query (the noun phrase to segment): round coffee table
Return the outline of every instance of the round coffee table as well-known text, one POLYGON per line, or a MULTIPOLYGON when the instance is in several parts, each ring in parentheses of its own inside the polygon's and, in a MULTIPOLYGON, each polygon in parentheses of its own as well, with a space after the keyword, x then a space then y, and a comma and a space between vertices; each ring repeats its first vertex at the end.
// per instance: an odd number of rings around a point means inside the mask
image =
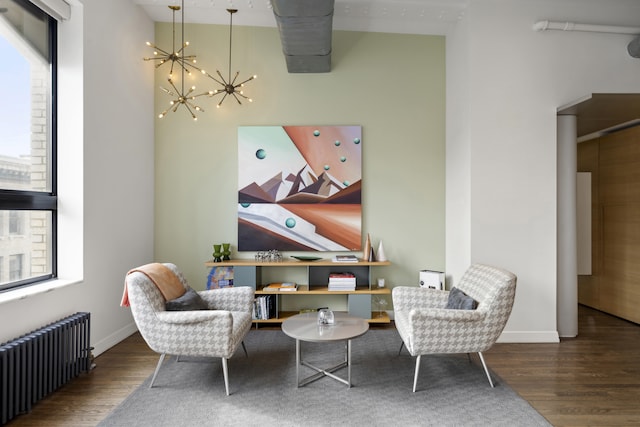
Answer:
POLYGON ((286 319, 282 324, 282 332, 296 340, 296 372, 297 388, 326 376, 330 377, 351 387, 351 340, 365 334, 369 328, 368 322, 363 319, 350 316, 344 313, 334 312, 335 322, 331 325, 317 325, 317 311, 295 315, 286 319), (345 360, 337 365, 324 369, 315 366, 302 359, 301 341, 314 342, 327 342, 346 341, 346 349, 345 360), (306 366, 318 372, 317 373, 301 380, 300 375, 300 365, 306 366), (347 366, 347 379, 339 377, 332 373, 347 366))

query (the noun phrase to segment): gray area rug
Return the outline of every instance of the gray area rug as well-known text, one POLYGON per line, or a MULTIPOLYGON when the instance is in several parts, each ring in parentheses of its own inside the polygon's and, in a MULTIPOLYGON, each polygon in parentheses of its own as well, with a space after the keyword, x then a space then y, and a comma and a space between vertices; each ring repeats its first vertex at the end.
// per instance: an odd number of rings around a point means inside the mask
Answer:
MULTIPOLYGON (((250 356, 246 358, 241 348, 228 362, 231 395, 226 397, 220 359, 186 358, 165 360, 153 388, 148 388, 150 377, 119 406, 101 422, 98 426, 339 426, 550 426, 546 420, 494 374, 495 388, 491 388, 476 355, 470 364, 466 354, 423 356, 417 392, 412 392, 415 359, 404 350, 398 355, 401 342, 396 330, 372 330, 352 341, 352 388, 326 376, 301 388, 296 388, 295 341, 278 330, 251 330, 244 341, 250 356)), ((323 368, 339 363, 344 356, 344 344, 302 343, 303 359, 323 368)), ((301 367, 303 377, 315 373, 306 367, 301 367)), ((335 373, 346 377, 346 367, 335 373)))

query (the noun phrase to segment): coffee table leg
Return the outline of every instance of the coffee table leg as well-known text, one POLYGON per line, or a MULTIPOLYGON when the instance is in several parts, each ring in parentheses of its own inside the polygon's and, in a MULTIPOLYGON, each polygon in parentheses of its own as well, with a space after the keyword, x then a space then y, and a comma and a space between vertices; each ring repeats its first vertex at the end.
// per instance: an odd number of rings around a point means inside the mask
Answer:
POLYGON ((348 384, 347 384, 350 389, 351 385, 351 340, 349 339, 347 343, 347 361, 348 378, 347 380, 348 384))
POLYGON ((318 380, 324 376, 328 376, 351 387, 351 340, 347 340, 345 347, 345 357, 344 361, 332 367, 324 369, 313 365, 302 359, 301 350, 301 341, 296 338, 296 380, 297 388, 301 387, 311 382, 318 380), (300 366, 302 365, 306 366, 316 371, 316 374, 310 376, 300 380, 300 366), (333 374, 333 372, 342 368, 347 366, 347 378, 345 379, 333 374))
POLYGON ((300 386, 300 377, 301 353, 301 349, 300 340, 296 339, 296 382, 298 389, 300 386))

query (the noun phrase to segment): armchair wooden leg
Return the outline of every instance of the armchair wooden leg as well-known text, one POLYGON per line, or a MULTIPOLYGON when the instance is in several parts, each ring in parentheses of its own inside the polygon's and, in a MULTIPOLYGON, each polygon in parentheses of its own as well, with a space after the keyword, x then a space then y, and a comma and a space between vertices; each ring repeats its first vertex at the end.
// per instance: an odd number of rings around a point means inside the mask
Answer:
POLYGON ((246 347, 244 341, 242 341, 241 343, 245 354, 245 357, 248 357, 248 355, 246 347))
POLYGON ((482 364, 487 377, 492 388, 494 387, 494 384, 490 375, 487 367, 482 354, 481 352, 478 352, 478 354, 482 364))
POLYGON ((415 393, 419 374, 420 364, 421 359, 421 355, 418 355, 416 358, 416 362, 414 378, 413 391, 415 393))
POLYGON ((160 368, 164 360, 166 354, 164 353, 162 354, 161 354, 157 365, 152 378, 149 388, 152 388, 160 368))
POLYGON ((400 355, 402 350, 404 346, 404 342, 402 340, 401 345, 399 351, 398 350, 398 355, 400 355))
POLYGON ((227 359, 223 357, 222 360, 223 371, 224 381, 225 385, 226 395, 229 396, 229 389, 228 374, 227 359))

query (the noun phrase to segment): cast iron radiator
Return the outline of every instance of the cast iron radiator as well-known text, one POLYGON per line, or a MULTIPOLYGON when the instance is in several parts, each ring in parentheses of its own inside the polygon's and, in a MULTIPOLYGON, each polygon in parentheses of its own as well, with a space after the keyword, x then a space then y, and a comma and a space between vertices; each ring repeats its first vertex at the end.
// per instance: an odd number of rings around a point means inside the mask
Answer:
POLYGON ((30 411, 33 404, 83 372, 90 370, 91 357, 90 336, 90 312, 79 312, 0 345, 0 426, 22 413, 30 411))

